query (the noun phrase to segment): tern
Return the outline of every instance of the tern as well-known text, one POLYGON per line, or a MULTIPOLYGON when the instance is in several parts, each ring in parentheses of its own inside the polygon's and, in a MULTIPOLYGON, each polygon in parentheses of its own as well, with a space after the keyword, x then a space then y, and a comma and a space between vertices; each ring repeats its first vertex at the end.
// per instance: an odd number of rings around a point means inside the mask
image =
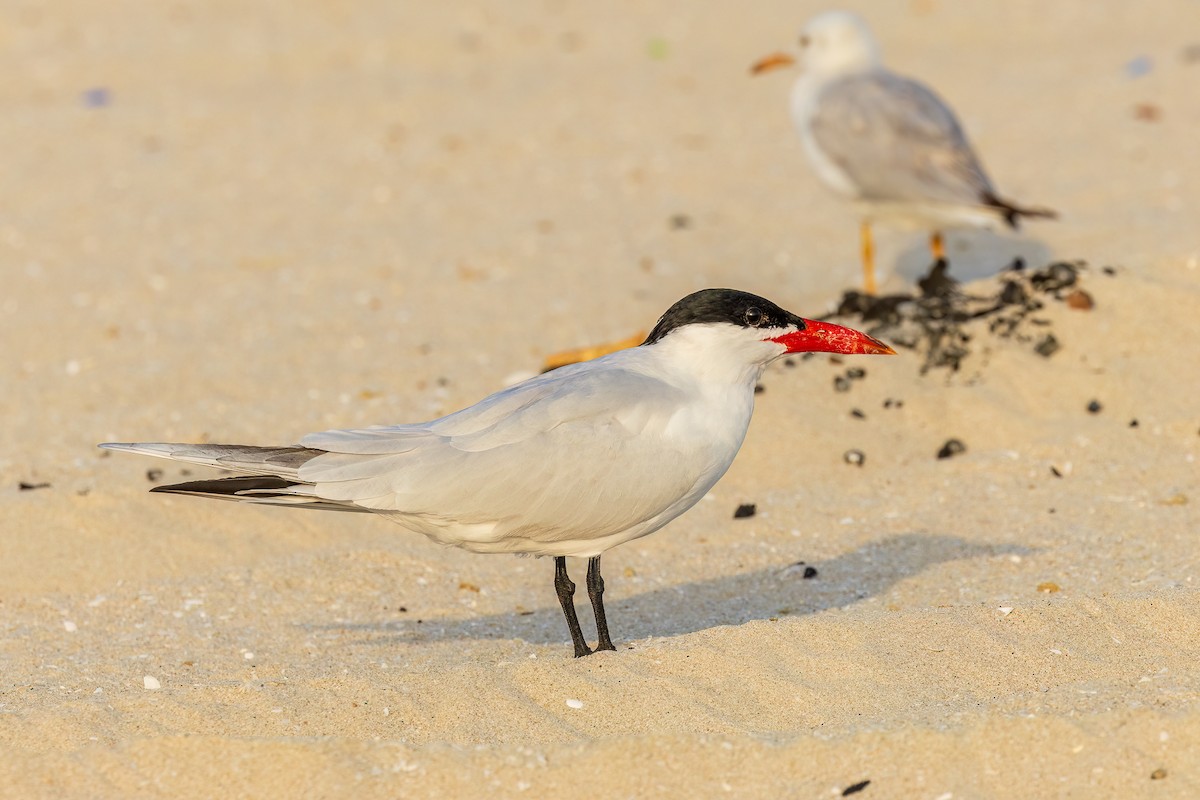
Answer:
MULTIPOLYGON (((876 220, 931 230, 930 245, 935 261, 945 259, 942 229, 965 227, 995 228, 1002 221, 1015 230, 1021 217, 1056 217, 1054 210, 1021 206, 999 196, 952 110, 930 87, 889 70, 882 62, 879 45, 863 19, 847 11, 829 11, 815 17, 804 26, 799 37, 801 74, 793 85, 790 98, 791 113, 807 157, 818 178, 833 191, 856 202, 861 213, 861 243, 865 291, 872 295, 876 290, 871 223, 876 220)), ((797 61, 789 54, 777 53, 757 61, 751 70, 756 75, 797 61)))
POLYGON ((160 486, 150 490, 258 504, 379 513, 438 542, 475 552, 529 554, 555 558, 554 584, 578 657, 592 653, 581 631, 573 600, 575 587, 566 570, 566 556, 588 558, 587 589, 596 619, 598 650, 614 650, 604 611, 600 557, 608 549, 658 530, 696 504, 729 468, 745 437, 753 409, 756 383, 769 363, 789 353, 895 354, 886 344, 858 331, 829 323, 804 319, 761 297, 731 289, 705 289, 681 299, 663 314, 641 345, 545 373, 498 392, 465 409, 429 422, 320 432, 304 436, 296 446, 269 447, 219 444, 105 443, 102 447, 226 469, 241 475, 160 486))

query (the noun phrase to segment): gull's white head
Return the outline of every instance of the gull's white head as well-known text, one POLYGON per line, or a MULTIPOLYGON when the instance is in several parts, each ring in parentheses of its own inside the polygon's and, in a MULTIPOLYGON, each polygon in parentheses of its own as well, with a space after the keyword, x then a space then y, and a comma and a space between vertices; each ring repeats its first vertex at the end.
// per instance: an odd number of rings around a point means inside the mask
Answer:
POLYGON ((881 59, 878 45, 868 26, 859 16, 847 11, 829 11, 821 14, 809 21, 802 29, 799 37, 800 53, 799 60, 805 72, 822 76, 832 76, 864 71, 879 66, 881 59))

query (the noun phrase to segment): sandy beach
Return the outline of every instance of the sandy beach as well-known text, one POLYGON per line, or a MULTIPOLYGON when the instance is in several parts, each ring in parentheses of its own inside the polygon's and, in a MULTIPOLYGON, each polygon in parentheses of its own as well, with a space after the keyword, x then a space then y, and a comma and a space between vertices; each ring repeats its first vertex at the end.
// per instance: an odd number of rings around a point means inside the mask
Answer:
MULTIPOLYGON (((605 554, 609 619, 619 650, 573 660, 548 561, 448 550, 381 517, 271 509, 146 493, 153 485, 209 476, 205 469, 97 450, 103 440, 292 444, 308 431, 427 420, 469 405, 565 349, 645 331, 672 302, 701 287, 728 286, 758 293, 801 315, 826 316, 859 280, 857 216, 810 172, 786 109, 792 73, 748 75, 757 57, 793 46, 801 24, 826 7, 809 2, 588 4, 558 0, 477 3, 65 2, 0 8, 0 388, 0 797, 639 797, 1077 798, 1200 797, 1200 347, 1200 102, 1200 3, 859 1, 894 69, 932 84, 954 107, 1002 193, 1061 213, 1015 234, 953 233, 949 272, 972 294, 995 292, 1018 255, 1030 269, 1071 262, 1095 307, 1078 310, 1052 291, 1009 338, 976 323, 960 369, 923 369, 919 350, 886 359, 795 359, 767 370, 748 437, 731 470, 699 505, 663 530, 605 554), (1059 347, 1047 356, 1034 348, 1050 332, 1059 347), (937 458, 950 438, 966 451, 937 458)), ((930 265, 923 234, 879 228, 884 291, 908 291, 930 265)))

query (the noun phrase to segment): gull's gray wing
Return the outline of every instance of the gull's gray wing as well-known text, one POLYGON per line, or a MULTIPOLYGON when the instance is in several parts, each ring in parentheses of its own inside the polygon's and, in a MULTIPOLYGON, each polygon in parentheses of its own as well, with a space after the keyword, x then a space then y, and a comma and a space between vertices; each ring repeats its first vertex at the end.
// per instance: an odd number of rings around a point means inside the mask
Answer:
POLYGON ((820 92, 811 122, 813 136, 819 148, 849 176, 864 201, 930 202, 977 205, 992 205, 994 190, 951 109, 925 85, 885 70, 877 70, 833 80, 820 92))

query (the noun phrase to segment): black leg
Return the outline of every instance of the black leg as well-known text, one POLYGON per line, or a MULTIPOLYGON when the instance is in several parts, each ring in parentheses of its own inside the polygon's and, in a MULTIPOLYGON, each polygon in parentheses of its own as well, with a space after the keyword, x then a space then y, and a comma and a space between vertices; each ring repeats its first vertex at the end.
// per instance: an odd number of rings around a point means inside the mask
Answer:
POLYGON ((606 619, 603 603, 604 582, 600 572, 600 555, 589 559, 587 578, 587 587, 589 596, 594 612, 598 636, 596 651, 616 649, 611 641, 606 619))
POLYGON ((591 654, 592 650, 588 647, 582 633, 573 602, 575 586, 567 574, 565 557, 555 557, 555 588, 567 622, 574 644, 576 658, 591 654))

